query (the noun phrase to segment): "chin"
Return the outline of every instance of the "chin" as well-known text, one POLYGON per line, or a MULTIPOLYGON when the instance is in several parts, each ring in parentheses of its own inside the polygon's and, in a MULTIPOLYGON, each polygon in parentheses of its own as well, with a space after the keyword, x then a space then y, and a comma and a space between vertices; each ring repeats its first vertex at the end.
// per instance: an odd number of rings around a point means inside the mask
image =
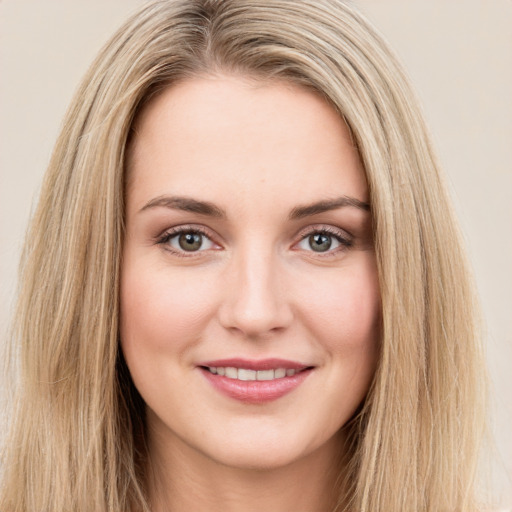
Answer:
POLYGON ((297 451, 277 450, 270 448, 263 450, 258 448, 241 451, 236 451, 230 450, 225 452, 212 454, 212 459, 219 464, 240 470, 255 471, 264 471, 275 470, 286 467, 303 458, 305 455, 297 451))
POLYGON ((226 445, 226 438, 220 443, 216 443, 206 452, 210 459, 222 465, 243 470, 262 471, 275 470, 283 468, 321 453, 325 453, 326 448, 332 454, 336 453, 336 446, 339 446, 339 440, 337 435, 330 440, 318 439, 313 440, 301 438, 296 431, 285 435, 281 432, 264 433, 260 431, 258 436, 227 436, 230 441, 226 445))

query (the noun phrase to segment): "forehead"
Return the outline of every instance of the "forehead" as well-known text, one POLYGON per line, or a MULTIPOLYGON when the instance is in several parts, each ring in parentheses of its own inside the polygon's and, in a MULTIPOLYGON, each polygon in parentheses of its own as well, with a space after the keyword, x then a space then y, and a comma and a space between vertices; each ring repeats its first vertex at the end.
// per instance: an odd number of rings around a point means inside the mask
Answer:
POLYGON ((148 103, 137 120, 134 139, 128 155, 128 168, 130 175, 128 197, 139 202, 164 193, 211 196, 222 190, 225 197, 253 199, 262 195, 269 199, 284 201, 288 198, 294 202, 300 194, 301 203, 343 193, 367 202, 367 188, 363 168, 347 127, 337 112, 317 94, 293 84, 280 82, 262 83, 238 77, 213 76, 190 79, 170 87, 148 103))

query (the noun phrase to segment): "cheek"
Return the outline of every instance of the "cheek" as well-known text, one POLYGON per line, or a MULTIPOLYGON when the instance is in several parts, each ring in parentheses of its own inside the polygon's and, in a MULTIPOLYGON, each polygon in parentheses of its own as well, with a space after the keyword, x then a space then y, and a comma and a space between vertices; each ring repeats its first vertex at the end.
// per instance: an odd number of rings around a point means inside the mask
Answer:
MULTIPOLYGON (((305 286, 301 286, 301 297, 302 317, 310 337, 325 356, 322 377, 322 399, 324 403, 324 434, 331 435, 351 419, 367 394, 374 376, 378 363, 381 317, 380 294, 374 257, 370 254, 363 256, 358 253, 358 258, 353 260, 353 264, 348 263, 342 268, 333 269, 333 273, 321 272, 309 278, 305 286)), ((318 401, 318 395, 310 399, 318 401)))
POLYGON ((380 330, 380 294, 375 263, 373 256, 369 254, 364 260, 363 264, 336 271, 322 279, 312 279, 308 284, 309 293, 303 295, 303 306, 304 316, 311 329, 315 332, 322 345, 333 355, 363 355, 375 352, 378 342, 380 330))
POLYGON ((122 274, 121 291, 121 337, 123 348, 132 347, 138 350, 165 352, 171 348, 178 351, 197 339, 200 331, 209 320, 212 313, 212 303, 215 299, 211 279, 205 279, 187 272, 171 272, 168 268, 156 269, 154 267, 138 268, 127 266, 122 274))

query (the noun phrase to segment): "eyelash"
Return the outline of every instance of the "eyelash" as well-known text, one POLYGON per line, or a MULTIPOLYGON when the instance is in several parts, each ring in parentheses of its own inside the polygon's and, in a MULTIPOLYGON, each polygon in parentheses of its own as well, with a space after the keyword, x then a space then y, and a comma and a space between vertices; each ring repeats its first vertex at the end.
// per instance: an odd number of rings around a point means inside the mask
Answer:
MULTIPOLYGON (((353 246, 353 242, 350 236, 341 230, 331 227, 323 226, 319 227, 311 226, 299 233, 299 241, 293 245, 298 245, 309 237, 316 234, 325 235, 334 238, 341 246, 325 252, 307 251, 313 253, 318 257, 327 258, 336 255, 338 252, 346 250, 353 246)), ((212 237, 208 231, 200 226, 180 226, 167 231, 161 236, 156 239, 156 244, 165 245, 169 243, 169 241, 175 237, 186 233, 202 235, 213 243, 212 237)), ((189 251, 191 252, 177 250, 169 246, 164 249, 179 257, 194 257, 199 253, 205 251, 189 251)))
POLYGON ((338 248, 331 249, 325 252, 307 251, 315 254, 315 257, 325 258, 334 257, 340 252, 342 252, 352 247, 353 243, 352 237, 346 232, 334 227, 328 226, 311 226, 299 233, 300 240, 296 245, 302 242, 312 235, 325 235, 334 239, 340 244, 338 248))
MULTIPOLYGON (((200 226, 178 226, 180 227, 173 228, 167 231, 160 237, 156 241, 157 244, 166 245, 173 238, 182 234, 199 234, 203 236, 209 240, 213 243, 212 238, 208 231, 200 226)), ((179 257, 193 257, 199 252, 204 252, 202 251, 191 251, 187 253, 187 251, 181 251, 174 249, 169 246, 164 249, 179 257)))

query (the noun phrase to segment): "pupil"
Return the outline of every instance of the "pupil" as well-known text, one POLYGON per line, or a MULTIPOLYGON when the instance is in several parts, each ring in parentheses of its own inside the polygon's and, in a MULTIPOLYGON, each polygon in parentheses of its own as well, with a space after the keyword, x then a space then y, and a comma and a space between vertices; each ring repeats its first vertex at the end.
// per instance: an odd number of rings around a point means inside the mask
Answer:
POLYGON ((202 243, 202 235, 195 233, 186 233, 179 236, 179 244, 182 249, 186 251, 193 251, 197 250, 201 247, 202 243))
POLYGON ((310 245, 314 251, 319 252, 324 252, 328 250, 331 246, 332 241, 330 236, 323 234, 317 234, 311 235, 309 238, 310 245))

